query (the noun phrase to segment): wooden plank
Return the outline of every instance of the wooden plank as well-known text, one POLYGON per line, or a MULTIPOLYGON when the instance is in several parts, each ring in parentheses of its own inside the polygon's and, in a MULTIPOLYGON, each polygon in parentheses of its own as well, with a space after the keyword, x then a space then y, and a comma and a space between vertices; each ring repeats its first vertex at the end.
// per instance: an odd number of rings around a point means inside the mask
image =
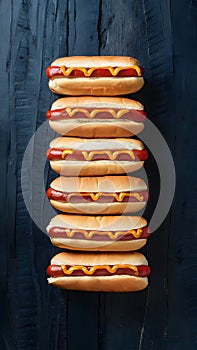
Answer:
MULTIPOLYGON (((102 47, 101 54, 107 54, 111 49, 111 54, 130 55, 140 59, 145 68, 146 76, 146 84, 140 93, 133 95, 138 99, 144 103, 149 117, 158 127, 162 126, 162 118, 166 117, 164 122, 168 122, 169 106, 167 103, 170 92, 166 90, 166 85, 172 74, 171 29, 169 19, 169 6, 168 2, 155 4, 154 0, 133 4, 129 1, 124 2, 124 7, 117 2, 110 1, 103 4, 103 16, 101 20, 104 43, 102 47), (127 20, 128 26, 123 25, 125 17, 127 20), (118 40, 114 41, 114 32, 116 37, 119 34, 118 40)), ((154 235, 148 244, 148 248, 143 250, 148 257, 153 271, 149 289, 141 293, 115 296, 105 295, 103 302, 104 302, 102 319, 104 323, 102 330, 104 349, 113 348, 127 348, 129 343, 132 349, 165 349, 165 332, 167 325, 167 292, 165 283, 167 268, 168 236, 166 232, 169 228, 169 217, 159 230, 160 234, 154 235), (160 262, 158 266, 158 258, 160 262)), ((153 159, 146 166, 151 192, 151 200, 155 201, 158 190, 153 188, 159 182, 155 178, 155 165, 153 159)), ((150 202, 149 209, 146 213, 147 218, 154 208, 154 204, 150 202)), ((172 134, 167 136, 172 142, 172 134)), ((166 123, 163 129, 166 130, 166 123)))
POLYGON ((0 327, 1 331, 0 338, 0 346, 2 349, 7 347, 14 348, 15 344, 10 327, 9 312, 9 301, 7 297, 9 289, 8 277, 12 267, 12 260, 15 255, 15 231, 14 233, 15 215, 16 180, 15 173, 16 160, 15 139, 15 132, 13 120, 13 95, 10 89, 10 83, 12 79, 11 75, 9 73, 10 45, 11 27, 7 28, 7 23, 8 19, 11 20, 12 16, 11 6, 9 2, 3 3, 5 4, 0 3, 0 13, 3 15, 0 23, 1 43, 3 42, 3 50, 1 50, 0 83, 1 87, 0 91, 1 111, 0 144, 0 158, 1 162, 0 183, 0 191, 1 195, 0 208, 0 220, 1 236, 0 253, 1 275, 1 286, 0 290, 1 310, 1 316, 0 327))
POLYGON ((189 1, 185 1, 178 4, 172 3, 171 10, 174 62, 174 114, 175 118, 174 131, 176 136, 175 151, 174 155, 177 175, 177 185, 175 200, 171 213, 171 233, 169 243, 169 264, 168 279, 169 283, 168 296, 169 294, 168 303, 169 327, 168 334, 168 349, 196 349, 196 309, 197 303, 196 292, 197 288, 196 275, 196 225, 195 221, 196 214, 197 200, 195 188, 196 172, 197 171, 195 150, 197 125, 195 116, 197 107, 196 92, 196 82, 197 68, 196 64, 197 50, 196 43, 197 29, 195 24, 197 20, 197 14, 195 4, 189 1), (187 150, 192 150, 188 154, 187 150))
MULTIPOLYGON (((124 1, 124 4, 112 1, 102 2, 102 12, 100 28, 101 43, 100 54, 107 55, 123 55, 137 57, 145 67, 148 60, 148 56, 146 50, 146 35, 143 16, 143 9, 142 4, 138 2, 124 1)), ((100 306, 100 334, 101 332, 100 344, 102 349, 137 349, 140 341, 141 333, 148 295, 148 290, 137 293, 107 293, 102 295, 100 306)), ((141 92, 133 95, 141 101, 142 101, 143 94, 141 92)), ((146 70, 147 77, 149 73, 149 66, 146 70)))
MULTIPOLYGON (((67 333, 68 337, 68 350, 73 350, 87 348, 94 349, 98 349, 98 338, 99 334, 98 323, 98 310, 99 306, 98 299, 98 293, 78 292, 68 292, 68 309, 67 313, 68 323, 67 333)), ((68 40, 68 56, 77 55, 98 55, 99 51, 99 47, 97 27, 99 22, 99 1, 97 0, 91 2, 87 0, 78 0, 74 1, 69 1, 69 5, 68 40)))
MULTIPOLYGON (((196 170, 195 154, 196 124, 196 36, 196 1, 173 2, 137 1, 93 1, 81 0, 71 1, 49 0, 42 2, 38 0, 0 1, 0 31, 3 36, 3 48, 1 52, 0 81, 3 88, 0 92, 1 105, 0 156, 2 168, 0 174, 0 186, 1 196, 0 211, 1 243, 0 247, 1 277, 1 326, 0 349, 38 349, 42 348, 64 350, 81 349, 86 348, 107 350, 126 349, 156 349, 180 350, 196 348, 196 253, 195 218, 196 198, 194 194, 194 185, 196 170), (142 250, 148 258, 152 269, 149 289, 138 293, 94 293, 61 291, 54 287, 47 285, 45 270, 51 257, 60 250, 52 246, 48 239, 33 223, 24 204, 21 188, 21 166, 24 152, 29 140, 35 131, 45 120, 45 113, 57 96, 49 91, 44 69, 57 57, 68 55, 98 55, 130 55, 139 58, 145 68, 146 86, 138 93, 131 96, 143 102, 150 118, 164 135, 174 156, 177 174, 177 189, 172 209, 165 221, 150 240, 147 247, 142 250)), ((159 179, 155 180, 157 169, 152 156, 146 166, 151 192, 150 204, 144 215, 151 217, 158 194, 159 179)), ((33 164, 38 166, 41 159, 41 145, 35 144, 33 164)), ((44 222, 46 218, 42 203, 31 202, 33 210, 41 213, 44 222)), ((55 175, 46 165, 44 180, 47 187, 55 175)), ((50 134, 46 131, 42 138, 48 138, 50 134)), ((43 188, 42 198, 46 200, 43 188)))
POLYGON ((99 48, 98 43, 99 38, 98 37, 99 13, 99 0, 95 0, 91 2, 87 0, 78 0, 74 1, 70 0, 68 4, 69 13, 68 30, 68 56, 77 55, 98 55, 99 48))
POLYGON ((37 128, 45 118, 45 111, 49 108, 48 104, 52 95, 47 88, 47 80, 45 76, 45 69, 52 59, 66 51, 66 26, 62 28, 62 24, 66 24, 66 19, 67 4, 60 1, 33 2, 25 1, 1 2, 1 16, 2 30, 5 36, 4 55, 2 67, 1 84, 5 86, 2 106, 5 123, 4 126, 6 131, 1 141, 1 150, 5 152, 3 157, 8 177, 1 180, 2 192, 5 196, 3 200, 4 204, 1 214, 3 221, 1 227, 4 237, 1 256, 4 276, 3 300, 8 297, 4 307, 4 326, 5 330, 1 348, 31 349, 44 347, 58 349, 58 336, 61 323, 65 324, 64 308, 60 308, 59 298, 60 292, 47 286, 45 270, 50 258, 54 253, 54 249, 43 234, 33 225, 26 209, 21 192, 20 175, 20 170, 25 149, 30 138, 37 128), (48 302, 53 295, 53 305, 48 302), (15 171, 15 162, 17 158, 17 167, 15 171))
MULTIPOLYGON (((147 82, 146 89, 146 105, 149 112, 149 118, 154 122, 165 138, 172 152, 174 144, 173 119, 171 110, 172 106, 170 82, 172 82, 173 67, 172 62, 172 46, 170 16, 170 4, 168 1, 155 3, 154 1, 145 1, 143 5, 144 16, 146 32, 146 50, 148 53, 148 60, 147 64, 150 69, 150 75, 147 82)), ((170 231, 170 216, 168 216, 164 222, 154 234, 148 245, 148 252, 147 252, 152 270, 152 275, 150 279, 150 285, 143 323, 141 329, 141 335, 139 343, 139 349, 166 349, 166 341, 168 325, 168 289, 167 280, 168 258, 168 242, 170 231)), ((152 162, 147 165, 149 184, 152 193, 155 194, 155 183, 159 185, 155 178, 155 167, 152 162)), ((155 201, 155 196, 150 195, 151 200, 155 201)))

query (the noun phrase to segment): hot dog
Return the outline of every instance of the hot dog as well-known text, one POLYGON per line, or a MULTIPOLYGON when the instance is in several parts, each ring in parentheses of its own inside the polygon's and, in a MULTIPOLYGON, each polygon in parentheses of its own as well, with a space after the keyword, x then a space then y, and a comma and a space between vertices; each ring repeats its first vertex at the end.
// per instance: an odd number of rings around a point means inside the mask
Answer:
POLYGON ((142 179, 123 175, 124 176, 117 176, 83 177, 57 177, 50 185, 50 187, 47 191, 47 195, 52 205, 58 210, 69 213, 98 214, 114 214, 131 213, 139 211, 145 207, 148 199, 148 193, 146 184, 142 179))
POLYGON ((100 216, 60 214, 54 217, 53 217, 50 223, 47 227, 47 231, 53 245, 66 249, 90 251, 133 251, 139 249, 145 245, 150 235, 150 231, 147 226, 147 222, 144 218, 136 216, 100 216))
POLYGON ((124 98, 94 97, 84 96, 82 97, 67 97, 56 100, 52 105, 51 110, 48 111, 46 115, 49 120, 50 127, 58 133, 62 135, 92 138, 109 137, 109 138, 116 137, 127 137, 138 134, 143 130, 146 117, 143 105, 137 101, 124 98))
POLYGON ((132 57, 110 56, 74 56, 72 57, 64 57, 56 59, 46 70, 46 74, 49 79, 49 88, 54 92, 58 94, 71 95, 78 96, 82 95, 103 96, 113 96, 133 93, 141 89, 144 84, 143 74, 144 70, 140 65, 139 61, 132 57))
POLYGON ((148 157, 148 152, 144 150, 144 146, 142 142, 134 139, 124 139, 120 138, 110 139, 86 139, 66 137, 61 137, 53 140, 50 144, 50 148, 47 152, 47 156, 50 161, 50 164, 53 170, 62 175, 71 176, 96 176, 110 174, 122 174, 138 170, 143 166, 144 162, 148 157))
POLYGON ((47 268, 47 273, 49 276, 48 283, 64 289, 73 290, 117 292, 125 292, 142 290, 148 286, 148 278, 150 271, 146 258, 140 253, 135 252, 131 253, 88 253, 90 254, 83 253, 77 254, 63 252, 65 253, 60 253, 53 257, 51 261, 51 265, 47 268))

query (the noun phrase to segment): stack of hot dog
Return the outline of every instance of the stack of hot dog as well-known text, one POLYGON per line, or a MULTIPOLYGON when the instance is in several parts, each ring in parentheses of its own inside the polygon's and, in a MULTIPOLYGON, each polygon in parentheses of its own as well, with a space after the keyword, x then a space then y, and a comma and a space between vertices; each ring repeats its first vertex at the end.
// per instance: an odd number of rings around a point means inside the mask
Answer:
POLYGON ((53 92, 68 96, 56 100, 47 114, 49 121, 50 127, 62 136, 53 140, 47 153, 52 169, 60 175, 50 185, 47 194, 52 206, 62 212, 51 219, 47 231, 52 243, 57 246, 67 250, 53 257, 47 270, 49 283, 65 289, 96 291, 135 291, 143 289, 147 286, 150 269, 146 259, 142 254, 135 251, 144 246, 150 233, 146 219, 135 214, 145 207, 148 199, 148 192, 146 183, 141 179, 129 174, 141 168, 148 155, 142 142, 132 137, 143 130, 146 117, 143 105, 137 101, 116 96, 137 92, 144 85, 143 69, 137 60, 130 57, 107 56, 91 57, 74 56, 56 59, 46 71, 49 81, 49 87, 53 92))

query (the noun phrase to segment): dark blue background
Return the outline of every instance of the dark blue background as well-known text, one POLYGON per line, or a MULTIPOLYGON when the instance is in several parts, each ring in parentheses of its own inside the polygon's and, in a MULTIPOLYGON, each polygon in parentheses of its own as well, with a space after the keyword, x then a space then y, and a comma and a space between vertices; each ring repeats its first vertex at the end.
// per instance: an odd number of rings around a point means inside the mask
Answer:
MULTIPOLYGON (((0 7, 1 63, 0 68, 0 104, 1 108, 0 125, 0 161, 1 165, 0 178, 0 230, 1 234, 0 255, 1 289, 1 329, 0 348, 12 350, 17 349, 43 349, 76 350, 80 349, 125 350, 175 350, 196 350, 196 315, 197 299, 196 278, 197 263, 196 238, 194 224, 196 217, 196 204, 195 189, 196 165, 195 142, 196 138, 197 86, 197 0, 191 0, 99 0, 16 0, 1 0, 0 7), (22 197, 20 178, 23 155, 30 138, 37 129, 45 120, 45 113, 50 107, 52 100, 58 98, 49 91, 45 74, 46 67, 57 57, 65 55, 127 55, 137 57, 145 68, 146 85, 135 97, 144 103, 148 116, 160 130, 167 142, 173 155, 177 174, 177 184, 175 197, 170 213, 157 231, 152 237, 144 251, 148 258, 152 269, 149 288, 139 293, 106 293, 66 292, 47 285, 45 270, 51 258, 58 249, 52 247, 48 239, 34 224, 28 214, 22 197)), ((147 165, 152 195, 147 215, 153 211, 153 203, 157 195, 156 168, 151 157, 147 165)), ((49 170, 48 182, 54 175, 49 170)))

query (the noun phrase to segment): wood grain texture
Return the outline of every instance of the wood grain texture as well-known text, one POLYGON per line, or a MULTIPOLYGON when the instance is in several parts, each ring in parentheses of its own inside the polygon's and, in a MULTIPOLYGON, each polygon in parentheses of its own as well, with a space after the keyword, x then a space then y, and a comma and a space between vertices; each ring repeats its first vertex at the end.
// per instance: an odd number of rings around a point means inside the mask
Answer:
POLYGON ((171 6, 171 10, 173 41, 174 65, 174 109, 175 121, 174 132, 176 136, 174 158, 177 174, 177 185, 176 194, 171 216, 171 233, 169 241, 169 269, 168 273, 169 287, 168 299, 169 309, 168 348, 173 350, 176 345, 179 348, 196 348, 196 328, 195 324, 196 312, 196 292, 197 288, 196 275, 196 259, 197 255, 196 244, 196 221, 195 217, 196 205, 196 187, 195 182, 197 169, 195 160, 196 140, 196 121, 193 114, 197 107, 196 90, 197 86, 195 78, 197 72, 196 59, 196 48, 197 29, 195 25, 197 18, 197 13, 193 5, 190 1, 180 3, 179 13, 173 3, 171 6), (185 68, 188 62, 190 66, 185 74, 185 68), (192 149, 192 154, 188 155, 187 149, 192 149), (184 12, 184 28, 182 24, 183 19, 182 16, 184 12), (177 328, 181 331, 177 337, 177 328), (183 145, 187 145, 186 149, 183 145))
MULTIPOLYGON (((193 350, 197 348, 196 337, 196 266, 197 260, 195 227, 196 199, 195 194, 196 162, 196 119, 197 101, 196 97, 197 49, 196 45, 197 31, 196 25, 197 15, 196 1, 187 0, 183 1, 125 0, 97 0, 93 1, 81 0, 22 0, 14 1, 0 1, 0 30, 3 47, 1 51, 0 82, 3 87, 0 91, 1 112, 0 123, 0 189, 1 193, 0 212, 1 243, 0 248, 1 276, 1 323, 0 346, 2 350, 34 349, 67 350, 83 349, 100 350, 164 350, 193 350), (24 153, 31 136, 45 121, 45 113, 57 97, 48 90, 45 68, 56 58, 65 55, 129 55, 139 58, 145 68, 146 84, 141 91, 132 96, 144 103, 148 116, 160 130, 167 142, 174 158, 177 176, 176 193, 172 207, 166 219, 142 251, 148 257, 152 270, 149 288, 139 293, 106 293, 66 292, 47 285, 45 270, 52 256, 59 250, 51 245, 47 237, 32 221, 24 203, 21 186, 21 167, 24 153)), ((151 155, 146 167, 151 191, 151 201, 145 213, 148 219, 152 214, 158 195, 159 178, 156 163, 151 155)), ((46 129, 43 135, 43 145, 34 144, 31 151, 35 156, 26 169, 30 173, 33 166, 38 172, 34 179, 39 185, 39 161, 42 162, 43 152, 51 135, 46 129)), ((37 203, 31 199, 31 209, 42 216, 45 224, 46 216, 43 205, 46 200, 45 190, 42 186, 41 201, 37 203)), ((47 163, 43 173, 45 188, 55 176, 47 163)), ((32 184, 25 183, 26 195, 31 197, 32 184)))
POLYGON ((51 94, 47 87, 47 80, 45 76, 45 68, 55 56, 65 55, 67 35, 65 28, 59 26, 60 22, 66 24, 67 4, 54 1, 38 2, 22 1, 14 2, 1 2, 3 27, 1 32, 5 37, 5 44, 3 53, 2 82, 5 87, 1 101, 4 101, 4 118, 3 122, 5 133, 2 129, 1 148, 3 152, 1 159, 4 163, 5 178, 1 181, 4 206, 1 211, 2 223, 1 227, 3 236, 2 252, 4 293, 2 297, 5 319, 2 318, 3 324, 2 349, 33 349, 45 347, 57 348, 59 340, 58 334, 61 323, 65 324, 65 314, 60 307, 60 291, 47 289, 45 270, 54 251, 44 234, 38 230, 32 222, 25 207, 21 190, 21 166, 24 152, 28 142, 38 126, 45 120, 45 114, 51 99, 51 94), (50 310, 47 307, 53 299, 50 310), (52 46, 51 41, 56 41, 56 45, 52 46), (46 29, 50 27, 50 32, 46 29), (48 332, 43 331, 48 328, 48 332))
MULTIPOLYGON (((67 315, 68 323, 67 331, 68 339, 68 349, 73 350, 80 348, 82 349, 88 348, 98 350, 98 344, 99 332, 98 323, 99 321, 98 316, 99 308, 98 293, 92 293, 68 292, 68 311, 67 315), (87 332, 89 335, 87 338, 87 332)), ((68 19, 69 17, 68 26, 68 56, 77 55, 99 55, 99 50, 98 32, 97 30, 99 23, 99 0, 91 1, 85 0, 83 1, 78 0, 74 1, 68 1, 68 19)))
MULTIPOLYGON (((146 68, 146 63, 148 59, 147 51, 141 48, 146 47, 146 31, 145 22, 143 16, 143 4, 139 2, 123 1, 125 2, 103 1, 101 8, 101 16, 100 33, 102 40, 102 44, 100 50, 100 55, 123 55, 137 57, 146 68), (139 21, 135 20, 140 17, 139 21)), ((119 293, 114 294, 110 293, 102 295, 101 301, 100 324, 102 337, 100 341, 101 343, 101 349, 130 349, 138 349, 140 342, 141 334, 148 295, 147 290, 139 293, 119 293)), ((142 91, 134 95, 141 101, 143 101, 143 93, 142 91)), ((150 73, 147 69, 147 75, 150 73)))

